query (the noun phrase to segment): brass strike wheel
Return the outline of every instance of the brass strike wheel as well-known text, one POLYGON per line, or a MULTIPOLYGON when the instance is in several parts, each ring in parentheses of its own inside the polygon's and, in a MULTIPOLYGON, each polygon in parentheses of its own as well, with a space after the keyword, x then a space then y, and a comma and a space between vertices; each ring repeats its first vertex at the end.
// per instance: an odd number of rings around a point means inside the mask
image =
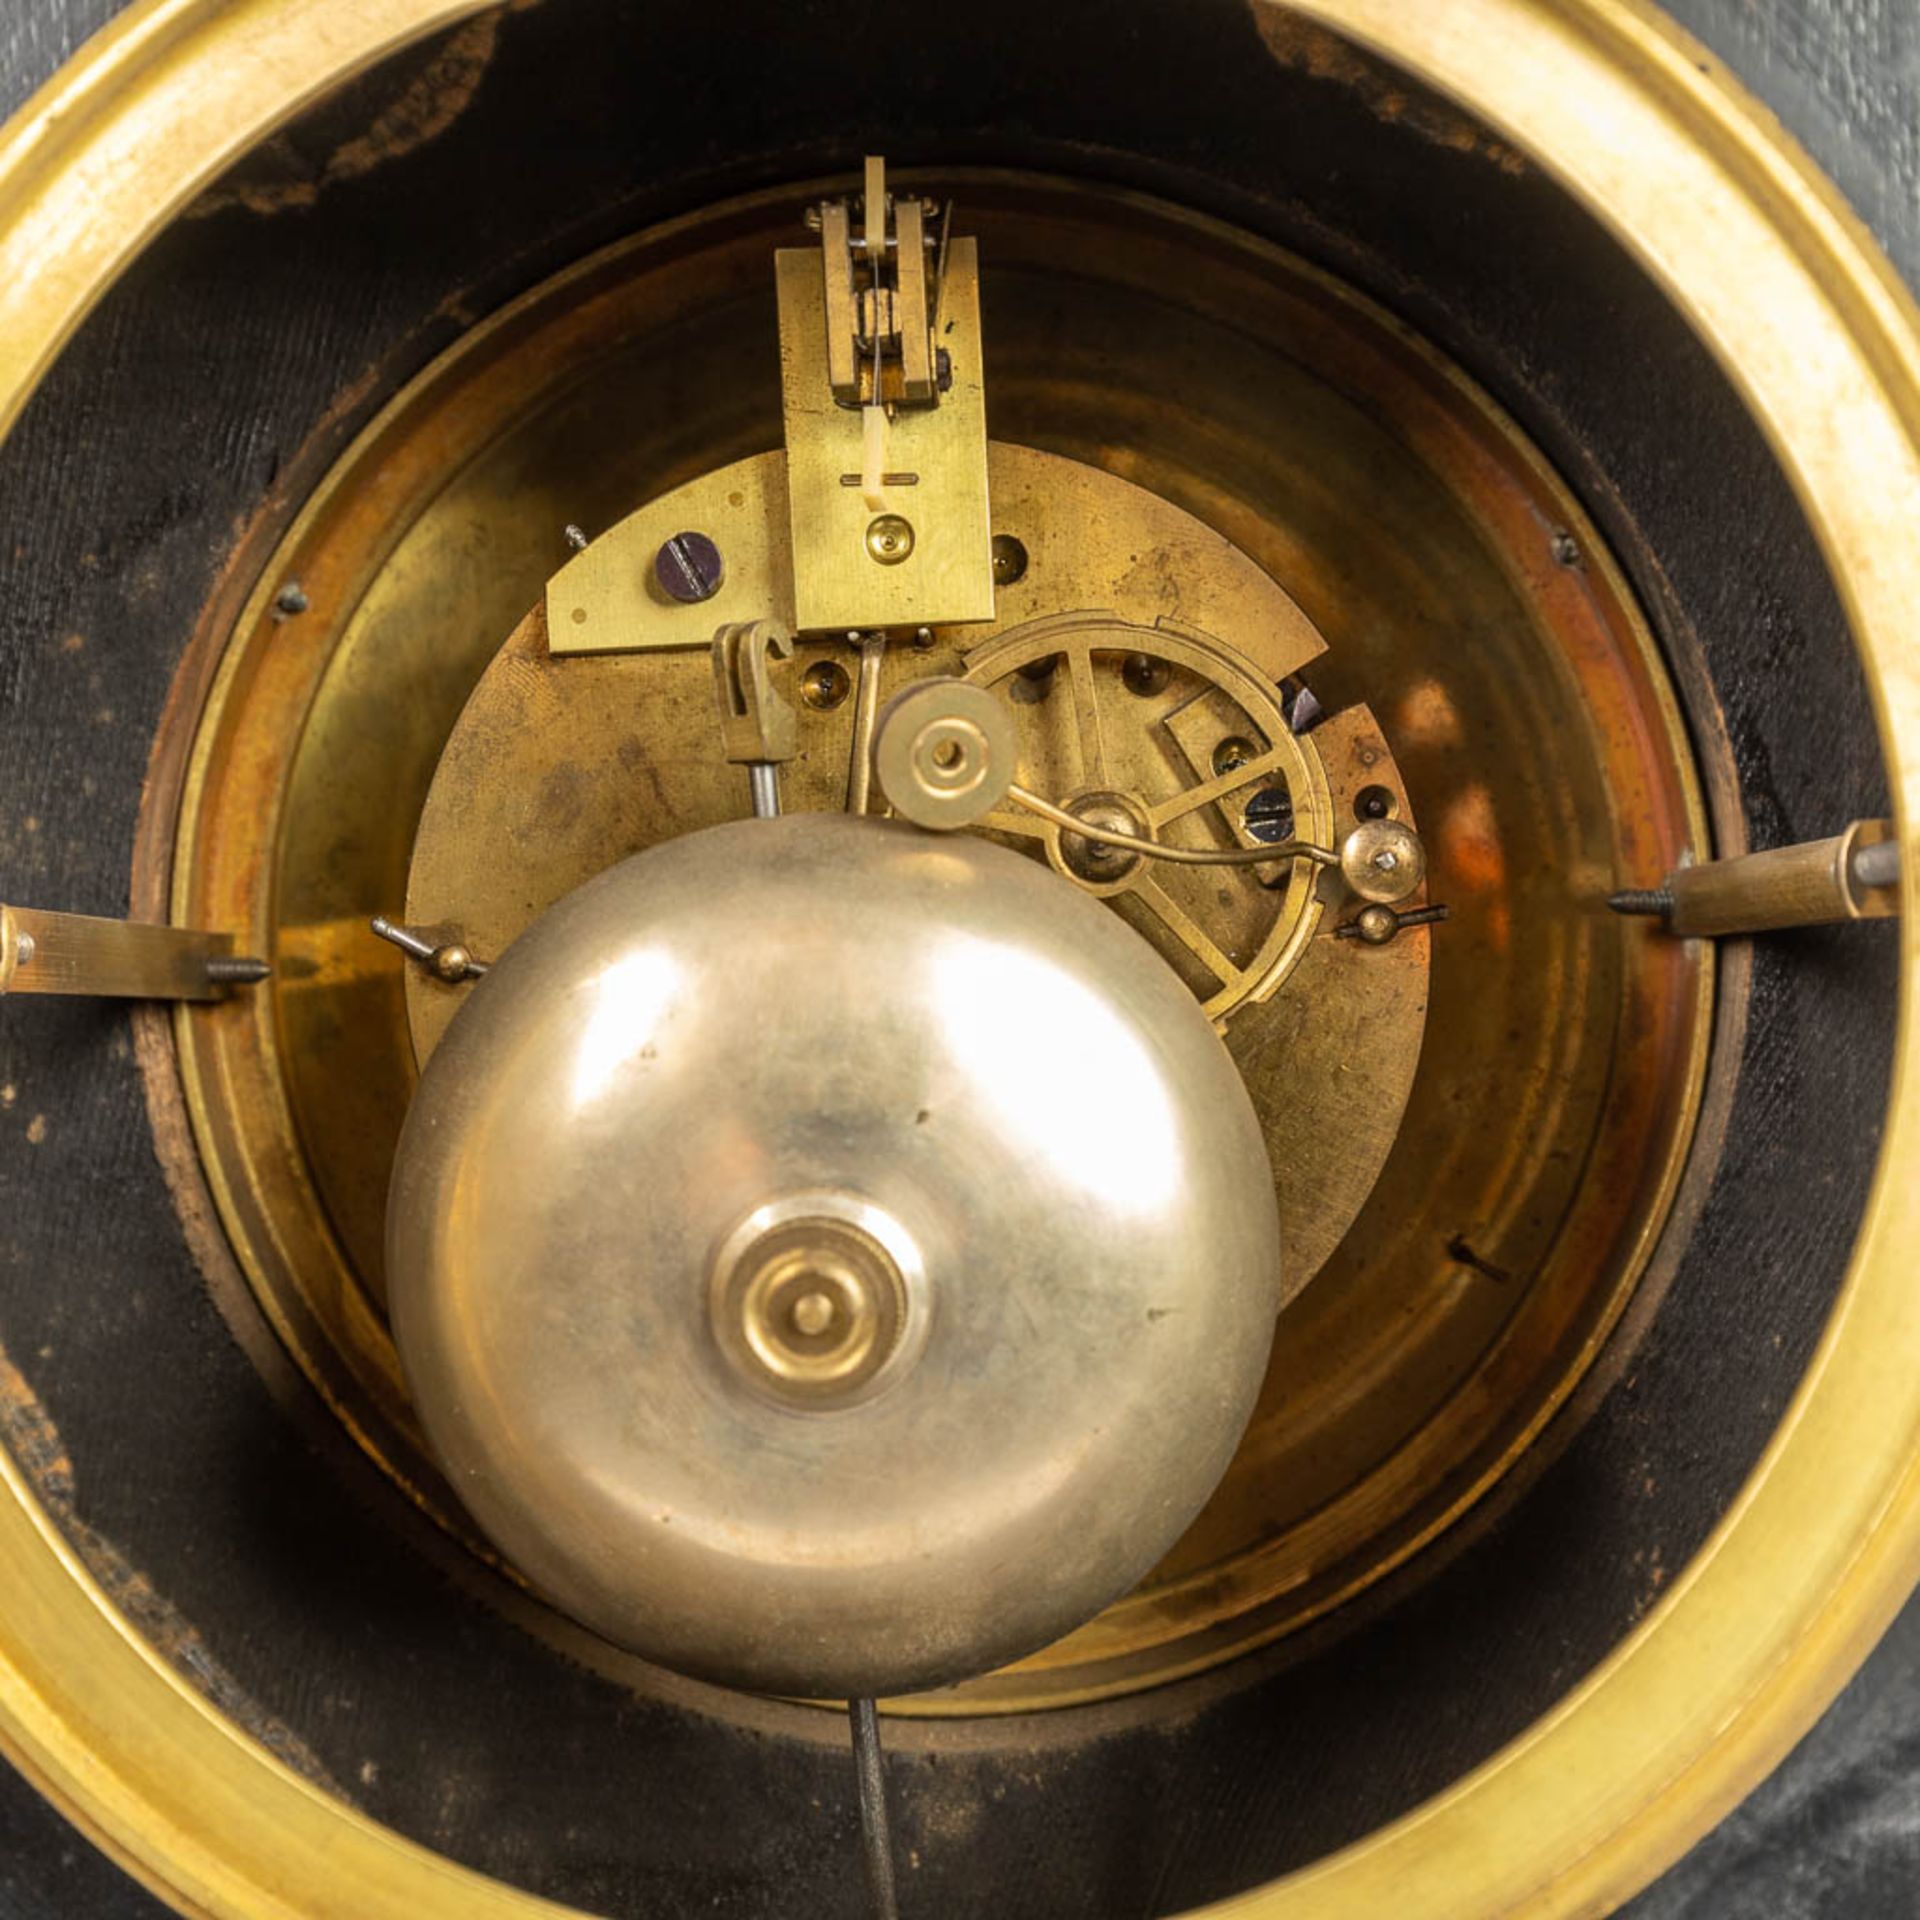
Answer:
POLYGON ((658 95, 617 7, 155 3, 131 11, 0 139, 0 492, 29 516, 43 447, 84 452, 119 490, 82 556, 20 541, 45 646, 5 688, 70 783, 0 760, 0 1133, 13 1232, 0 1300, 0 1741, 27 1778, 186 1913, 876 1912, 1575 1913, 1627 1898, 1767 1769, 1851 1669, 1912 1573, 1914 1076, 1893 1018, 1919 967, 1909 877, 1920 329, 1825 189, 1677 32, 1615 0, 1339 0, 1145 10, 1157 61, 1076 35, 1049 49, 979 27, 933 78, 921 46, 836 58, 831 29, 752 9, 718 104, 658 95), (92 441, 119 337, 205 359, 92 441), (1591 345, 1603 299, 1656 378, 1591 345), (142 999, 125 1049, 84 998, 142 999), (578 142, 526 139, 565 102, 578 142))
MULTIPOLYGON (((1064 703, 1027 699, 1029 749, 1016 763, 1016 774, 1052 793, 1055 803, 1163 843, 1228 840, 1244 847, 1296 836, 1325 844, 1337 837, 1336 811, 1321 758, 1308 736, 1295 737, 1277 683, 1259 680, 1205 634, 1158 625, 1148 630, 1071 612, 1008 633, 966 656, 969 679, 1011 693, 1057 683, 1071 696, 1070 725, 1045 726, 1064 703), (1128 733, 1146 742, 1145 764, 1120 764, 1117 721, 1129 706, 1140 712, 1128 733), (1034 769, 1065 760, 1060 778, 1052 783, 1034 769)), ((1142 912, 1198 974, 1204 1008, 1218 1022, 1242 1005, 1268 999, 1298 961, 1319 920, 1318 873, 1302 858, 1242 870, 1239 888, 1222 888, 1216 872, 1206 897, 1174 891, 1183 874, 1142 856, 1077 838, 1068 829, 1002 809, 982 823, 1002 835, 1039 841, 1057 872, 1142 912), (1235 925, 1218 937, 1204 923, 1236 903, 1235 925)), ((1378 775, 1393 773, 1383 755, 1378 775)))

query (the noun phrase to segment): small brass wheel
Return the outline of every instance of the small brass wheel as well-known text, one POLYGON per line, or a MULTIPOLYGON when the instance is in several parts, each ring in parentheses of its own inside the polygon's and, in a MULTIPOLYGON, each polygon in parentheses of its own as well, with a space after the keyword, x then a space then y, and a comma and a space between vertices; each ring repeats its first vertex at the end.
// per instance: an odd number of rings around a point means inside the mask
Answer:
MULTIPOLYGON (((1183 848, 1257 846, 1263 838, 1247 808, 1256 795, 1281 795, 1293 821, 1289 837, 1327 845, 1336 831, 1327 771, 1309 739, 1292 733, 1279 692, 1229 648, 1199 630, 1165 621, 1147 628, 1101 612, 1074 612, 1032 622, 997 636, 965 656, 966 678, 1006 696, 1017 718, 1019 754, 1015 780, 1100 828, 1115 829, 1183 848)), ((1223 1023, 1237 1008, 1269 999, 1305 953, 1320 920, 1315 866, 1300 856, 1239 868, 1181 868, 1084 841, 1054 823, 1005 807, 983 817, 982 830, 1036 845, 1056 872, 1117 905, 1197 989, 1208 1016, 1223 1023)))

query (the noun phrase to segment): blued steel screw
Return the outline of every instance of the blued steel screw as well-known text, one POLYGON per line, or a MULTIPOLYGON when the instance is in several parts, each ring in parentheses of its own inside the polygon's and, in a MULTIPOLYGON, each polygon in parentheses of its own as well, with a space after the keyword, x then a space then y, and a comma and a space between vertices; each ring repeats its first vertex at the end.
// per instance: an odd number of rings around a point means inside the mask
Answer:
POLYGON ((664 593, 681 604, 696 604, 712 598, 719 590, 725 576, 722 557, 715 543, 703 533, 687 531, 673 535, 659 548, 654 561, 655 578, 664 593))

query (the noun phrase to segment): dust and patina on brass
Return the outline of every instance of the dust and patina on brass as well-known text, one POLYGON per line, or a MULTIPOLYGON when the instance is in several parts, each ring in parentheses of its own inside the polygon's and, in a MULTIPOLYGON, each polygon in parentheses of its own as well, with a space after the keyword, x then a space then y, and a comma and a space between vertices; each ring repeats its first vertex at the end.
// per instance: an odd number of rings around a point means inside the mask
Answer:
POLYGON ((1193 998, 1141 939, 1042 866, 982 840, 821 811, 692 832, 614 868, 549 910, 477 987, 426 1068, 401 1144, 390 1216, 389 1273, 396 1335, 421 1415, 467 1506, 540 1588, 612 1641, 703 1677, 775 1692, 867 1697, 938 1685, 1039 1649, 1137 1582, 1207 1501, 1259 1395, 1280 1294, 1282 1245, 1266 1146, 1244 1084, 1193 998))
POLYGON ((235 953, 233 936, 178 927, 0 904, 0 995, 45 995, 185 1001, 218 1001, 234 986, 259 983, 272 971, 267 962, 235 953))

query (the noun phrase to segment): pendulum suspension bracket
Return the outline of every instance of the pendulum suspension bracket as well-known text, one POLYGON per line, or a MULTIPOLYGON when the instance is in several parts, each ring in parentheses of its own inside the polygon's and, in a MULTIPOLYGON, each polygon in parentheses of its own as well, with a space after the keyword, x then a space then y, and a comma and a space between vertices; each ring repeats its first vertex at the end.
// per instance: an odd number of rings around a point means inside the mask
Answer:
POLYGON ((714 635, 712 650, 716 700, 726 760, 748 768, 754 816, 766 819, 780 814, 778 767, 798 754, 797 716, 792 705, 772 684, 769 661, 792 656, 792 635, 775 620, 763 619, 724 625, 714 635))

